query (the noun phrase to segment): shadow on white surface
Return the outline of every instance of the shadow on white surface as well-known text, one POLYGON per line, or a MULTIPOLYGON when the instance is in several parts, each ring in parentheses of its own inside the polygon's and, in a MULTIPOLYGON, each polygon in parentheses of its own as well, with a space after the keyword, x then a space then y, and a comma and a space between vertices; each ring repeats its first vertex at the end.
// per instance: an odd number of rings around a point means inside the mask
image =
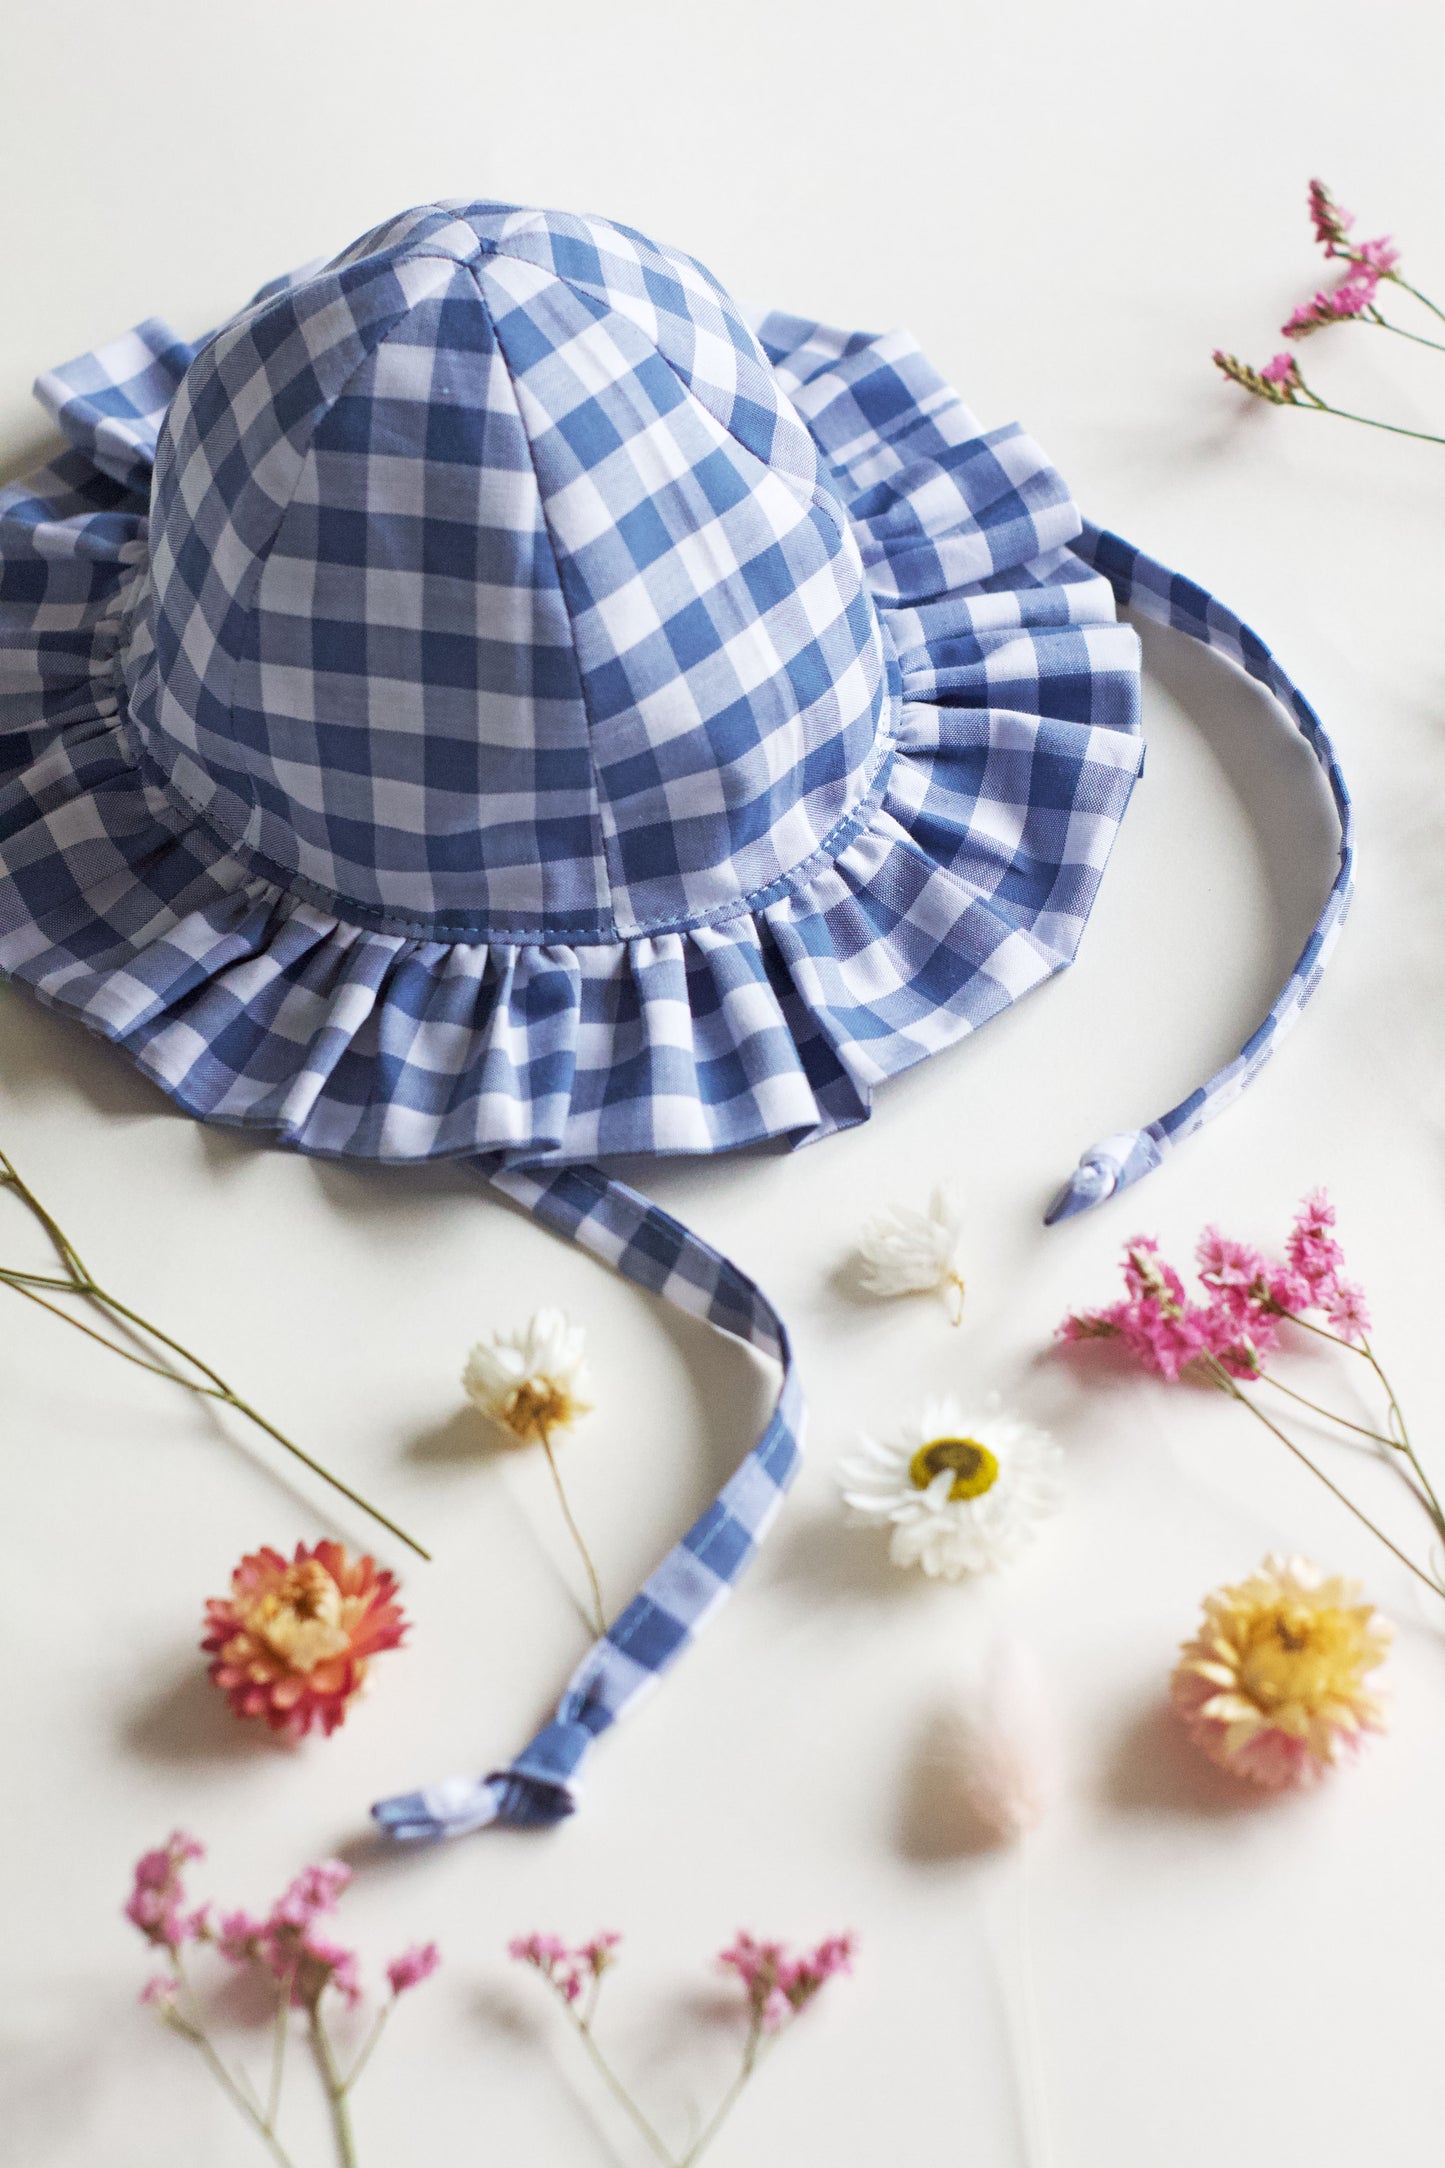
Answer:
POLYGON ((1164 1701, 1146 1704, 1126 1723, 1103 1769, 1102 1791, 1105 1802, 1118 1811, 1193 1818, 1247 1817, 1270 1809, 1287 1812, 1291 1803, 1246 1780, 1230 1776, 1193 1745, 1179 1720, 1164 1701))
POLYGON ((199 1655, 186 1668, 125 1712, 120 1728, 123 1749, 152 1764, 174 1767, 206 1763, 247 1763, 268 1751, 290 1758, 293 1750, 289 1743, 258 1723, 243 1721, 234 1714, 221 1691, 210 1680, 199 1655))
POLYGON ((850 1611, 861 1600, 900 1608, 926 1601, 931 1590, 921 1575, 900 1570, 889 1560, 886 1530, 850 1522, 837 1510, 807 1520, 796 1514, 783 1520, 769 1540, 768 1578, 802 1598, 810 1609, 828 1606, 850 1611))
POLYGON ((535 2064, 532 2081, 540 2094, 565 2101, 573 2121, 585 2132, 590 2156, 599 2162, 599 2168, 629 2168, 636 2155, 615 2145, 596 2116, 592 2100, 584 2092, 565 2052, 576 2045, 566 2033, 565 2021, 550 2007, 551 1991, 537 1981, 538 2011, 525 2010, 516 1994, 505 1985, 479 1985, 470 2000, 480 2022, 495 2040, 505 2040, 511 2056, 519 2062, 526 2056, 535 2064))
MULTIPOLYGON (((1183 862, 1184 893, 1165 888, 1157 901, 1176 941, 1176 1000, 1181 1014, 1195 992, 1212 1018, 1232 996, 1237 1023, 1211 1026, 1222 1063, 1262 1019, 1309 939, 1336 874, 1339 848, 1338 821, 1323 774, 1304 740, 1262 687, 1183 633, 1150 624, 1140 626, 1144 650, 1144 736, 1166 750, 1177 738, 1180 715, 1206 752, 1250 837, 1267 908, 1236 956, 1224 944, 1231 918, 1214 868, 1200 869, 1185 862, 1178 841, 1196 826, 1186 807, 1170 807, 1181 819, 1156 823, 1153 846, 1183 862), (1161 714, 1160 692, 1176 713, 1161 714)), ((1130 818, 1138 825, 1150 821, 1147 756, 1145 777, 1130 818)))

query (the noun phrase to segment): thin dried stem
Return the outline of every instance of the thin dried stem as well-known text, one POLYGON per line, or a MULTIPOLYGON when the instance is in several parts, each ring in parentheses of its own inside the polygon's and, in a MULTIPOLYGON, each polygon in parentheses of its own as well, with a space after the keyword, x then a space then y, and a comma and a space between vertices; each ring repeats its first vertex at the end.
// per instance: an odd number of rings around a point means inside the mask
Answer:
POLYGON ((347 2096, 347 2086, 341 2075, 330 2039, 320 2015, 319 2006, 313 2006, 309 2013, 309 2038, 328 2101, 340 2168, 357 2168, 355 2140, 347 2096))
POLYGON ((177 1988, 186 1998, 189 2010, 164 2019, 176 2032, 196 2047, 214 2078, 264 2143, 279 2168, 296 2168, 291 2157, 282 2145, 274 2128, 275 2115, 265 2115, 250 2094, 243 2077, 241 2081, 228 2069, 211 2040, 198 2014, 193 1993, 177 1952, 173 1959, 177 1988))
POLYGON ((540 1438, 565 1522, 587 1573, 592 1599, 592 1612, 590 1622, 598 1639, 604 1638, 607 1632, 607 1621, 599 1579, 588 1548, 570 1506, 549 1432, 542 1427, 540 1438))
POLYGON ((559 1999, 599 2076, 658 2161, 666 2168, 683 2168, 632 2096, 597 2043, 592 2029, 590 2015, 585 2021, 560 1994, 559 1999))
POLYGON ((745 2087, 755 2072, 772 2042, 762 2031, 760 2018, 754 2015, 744 2047, 740 2068, 710 2119, 678 2164, 678 2168, 692 2168, 718 2135, 745 2087))
POLYGON ((1249 1397, 1216 1359, 1212 1357, 1207 1359, 1215 1383, 1255 1416, 1396 1558, 1416 1578, 1438 1595, 1445 1594, 1439 1582, 1409 1558, 1329 1476, 1249 1397))
POLYGON ((9 1188, 26 1207, 48 1237, 68 1275, 63 1279, 0 1267, 0 1281, 122 1359, 192 1393, 227 1406, 252 1423, 325 1483, 425 1560, 431 1554, 392 1519, 310 1455, 239 1394, 202 1358, 109 1292, 94 1278, 64 1231, 19 1174, 10 1158, 0 1151, 0 1189, 9 1188), (74 1295, 171 1358, 156 1361, 148 1354, 124 1347, 39 1291, 43 1288, 53 1293, 74 1295), (190 1366, 197 1376, 187 1376, 174 1366, 176 1361, 190 1366))

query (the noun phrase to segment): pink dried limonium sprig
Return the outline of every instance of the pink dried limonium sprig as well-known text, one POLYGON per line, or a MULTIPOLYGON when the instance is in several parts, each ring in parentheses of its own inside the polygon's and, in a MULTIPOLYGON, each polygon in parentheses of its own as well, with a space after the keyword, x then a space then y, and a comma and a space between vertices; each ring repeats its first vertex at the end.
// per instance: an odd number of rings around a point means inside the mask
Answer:
POLYGON ((794 1955, 785 1943, 760 1941, 746 1931, 739 1931, 732 1944, 719 1954, 719 1963, 742 1981, 753 2023, 760 2033, 775 2034, 801 2012, 831 1978, 851 1970, 853 1938, 847 1934, 826 1938, 809 1952, 794 1955))
POLYGON ((292 2168, 278 2129, 287 2052, 296 2011, 328 2103, 339 2168, 357 2168, 350 2098, 399 1997, 430 1977, 441 1960, 434 1942, 411 1947, 386 1966, 389 1995, 380 2002, 360 2046, 344 2068, 330 2022, 335 2005, 355 2012, 365 2001, 358 1953, 335 1939, 329 1925, 352 1873, 341 1861, 325 1860, 302 1869, 264 1914, 237 1909, 214 1916, 212 1906, 191 1907, 185 1885, 187 1867, 204 1857, 204 1847, 179 1829, 137 1862, 123 1915, 166 1960, 166 1969, 148 1980, 140 1996, 176 2034, 191 2043, 280 2168, 292 2168), (205 1947, 262 1982, 274 2002, 270 2072, 264 2096, 243 2073, 234 2075, 216 2049, 187 1960, 196 1947, 205 1947))
MULTIPOLYGON (((1323 328, 1344 323, 1362 324, 1445 354, 1445 343, 1387 318, 1380 304, 1382 286, 1388 285, 1409 296, 1443 324, 1445 313, 1403 277, 1400 267, 1400 251, 1388 234, 1355 244, 1350 240, 1355 217, 1336 202, 1325 184, 1316 178, 1309 183, 1309 211, 1315 237, 1327 256, 1344 264, 1343 274, 1334 285, 1320 289, 1294 309, 1281 327, 1284 338, 1296 343, 1323 328)), ((1358 414, 1333 405, 1305 381, 1296 354, 1283 350, 1259 368, 1220 348, 1212 354, 1216 366, 1232 382, 1264 402, 1334 414, 1386 432, 1443 444, 1445 437, 1358 414)))
POLYGON ((554 1935, 534 1933, 512 1940, 508 1955, 536 1971, 548 1984, 578 2035, 596 2071, 662 2168, 692 2168, 714 2141, 764 2055, 833 1978, 850 1971, 856 1942, 850 1934, 829 1936, 810 1950, 795 1953, 783 1942, 765 1941, 742 1930, 720 1954, 717 1962, 743 1984, 747 2022, 738 2068, 710 2118, 683 2151, 677 2152, 659 2133, 597 2042, 594 2026, 604 1978, 615 1964, 620 1937, 609 1931, 573 1947, 554 1935))
POLYGON ((1192 1298, 1152 1237, 1137 1237, 1124 1248, 1125 1296, 1103 1309, 1073 1313, 1058 1329, 1063 1341, 1116 1340, 1142 1368, 1170 1382, 1189 1380, 1219 1387, 1249 1411, 1292 1451, 1409 1570, 1437 1594, 1445 1594, 1441 1577, 1409 1558, 1267 1413, 1250 1387, 1263 1386, 1377 1449, 1395 1464, 1440 1541, 1445 1542, 1445 1514, 1428 1472, 1417 1455, 1401 1406, 1369 1338, 1370 1319, 1363 1291, 1347 1273, 1345 1256, 1335 1234, 1336 1212, 1323 1189, 1307 1195, 1296 1214, 1281 1258, 1207 1228, 1195 1247, 1201 1296, 1192 1298), (1364 1362, 1387 1402, 1383 1429, 1355 1420, 1306 1396, 1268 1366, 1294 1329, 1317 1337, 1364 1362))

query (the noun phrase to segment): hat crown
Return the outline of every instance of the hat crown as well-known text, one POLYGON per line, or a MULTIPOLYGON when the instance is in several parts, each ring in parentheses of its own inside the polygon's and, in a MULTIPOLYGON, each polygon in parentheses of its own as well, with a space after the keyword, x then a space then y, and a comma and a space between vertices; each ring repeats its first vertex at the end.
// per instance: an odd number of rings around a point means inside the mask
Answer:
POLYGON ((273 286, 200 350, 160 433, 152 506, 150 587, 126 658, 133 713, 147 752, 175 791, 268 877, 347 919, 419 937, 591 941, 688 926, 744 908, 845 834, 867 797, 887 741, 888 671, 856 544, 805 430, 737 309, 701 265, 605 221, 475 202, 429 206, 383 226, 323 268, 273 286))

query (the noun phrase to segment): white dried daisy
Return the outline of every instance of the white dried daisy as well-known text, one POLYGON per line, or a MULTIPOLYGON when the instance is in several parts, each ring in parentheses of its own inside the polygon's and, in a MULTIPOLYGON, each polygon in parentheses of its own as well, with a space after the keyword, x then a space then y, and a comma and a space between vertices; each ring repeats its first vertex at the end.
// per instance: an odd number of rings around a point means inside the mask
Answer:
POLYGON ((549 1308, 537 1311, 525 1327, 475 1344, 467 1359, 461 1380, 468 1399, 491 1421, 519 1441, 541 1444, 564 1518, 585 1569, 591 1593, 589 1622, 600 1639, 606 1632, 606 1610, 594 1561, 572 1512, 553 1446, 553 1435, 574 1425, 592 1406, 584 1396, 590 1385, 585 1359, 585 1331, 571 1324, 562 1311, 549 1308))
POLYGON ((571 1324, 559 1309, 540 1309, 524 1328, 494 1335, 472 1347, 461 1380, 468 1399, 493 1422, 519 1440, 543 1442, 552 1434, 570 1427, 590 1410, 591 1403, 584 1396, 590 1385, 585 1359, 585 1330, 571 1324))
POLYGON ((839 1473, 845 1505, 858 1519, 891 1527, 890 1556, 899 1567, 920 1566, 927 1575, 952 1580, 1009 1563, 1030 1543, 1040 1523, 1059 1505, 1059 1451, 1045 1432, 998 1412, 992 1401, 977 1419, 966 1418, 955 1400, 928 1402, 894 1440, 861 1439, 859 1455, 841 1465, 839 1473))
POLYGON ((870 1218, 860 1231, 857 1247, 862 1263, 861 1284, 866 1292, 883 1298, 930 1291, 942 1291, 950 1302, 953 1323, 960 1322, 965 1289, 955 1261, 962 1216, 948 1191, 940 1186, 934 1190, 927 1212, 906 1205, 894 1205, 870 1218))

